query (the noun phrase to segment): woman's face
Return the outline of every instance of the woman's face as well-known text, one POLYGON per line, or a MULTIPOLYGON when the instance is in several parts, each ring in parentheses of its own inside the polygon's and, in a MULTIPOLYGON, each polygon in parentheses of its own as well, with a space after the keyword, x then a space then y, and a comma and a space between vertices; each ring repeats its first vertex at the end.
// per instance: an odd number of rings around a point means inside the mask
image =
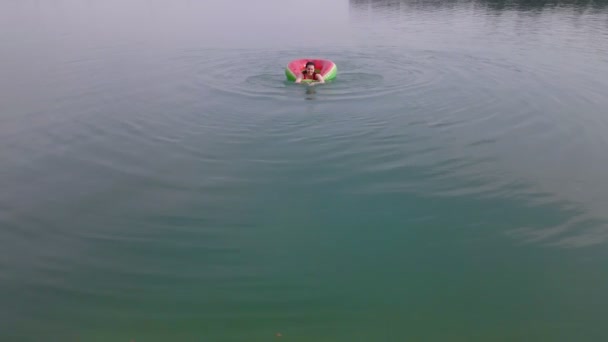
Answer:
POLYGON ((306 67, 306 72, 311 75, 314 73, 315 69, 314 65, 309 65, 307 66, 306 67))

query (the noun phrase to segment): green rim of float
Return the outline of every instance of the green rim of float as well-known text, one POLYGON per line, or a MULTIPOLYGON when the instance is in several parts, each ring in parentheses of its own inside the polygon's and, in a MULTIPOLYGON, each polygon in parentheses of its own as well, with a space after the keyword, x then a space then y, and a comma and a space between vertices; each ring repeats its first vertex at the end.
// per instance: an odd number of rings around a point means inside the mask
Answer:
MULTIPOLYGON (((337 72, 337 67, 335 63, 330 60, 324 59, 297 59, 289 62, 285 70, 285 74, 288 81, 295 81, 297 77, 296 75, 301 74, 305 68, 306 64, 309 62, 313 62, 315 65, 315 72, 319 74, 323 77, 325 81, 330 81, 336 78, 337 72)), ((302 82, 313 82, 313 80, 302 80, 302 82)))

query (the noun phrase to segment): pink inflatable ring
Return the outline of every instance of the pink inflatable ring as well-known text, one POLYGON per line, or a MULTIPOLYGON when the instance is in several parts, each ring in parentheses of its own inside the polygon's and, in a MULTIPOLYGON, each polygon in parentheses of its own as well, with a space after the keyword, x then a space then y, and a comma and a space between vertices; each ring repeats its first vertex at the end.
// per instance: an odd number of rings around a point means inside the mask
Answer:
MULTIPOLYGON (((298 75, 302 74, 305 68, 307 62, 312 62, 315 64, 315 72, 319 74, 327 81, 333 80, 337 74, 337 68, 335 64, 331 60, 323 59, 297 59, 289 62, 285 70, 285 75, 289 81, 295 81, 298 75)), ((301 80, 304 82, 308 81, 309 82, 314 80, 301 80)))

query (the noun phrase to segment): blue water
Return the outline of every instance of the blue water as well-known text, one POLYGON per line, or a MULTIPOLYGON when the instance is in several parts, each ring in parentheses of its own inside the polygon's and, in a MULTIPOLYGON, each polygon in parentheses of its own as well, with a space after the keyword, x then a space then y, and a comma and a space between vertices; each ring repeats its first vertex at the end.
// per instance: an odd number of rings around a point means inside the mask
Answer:
POLYGON ((190 1, 2 1, 0 3, 0 276, 0 341, 602 341, 608 336, 603 319, 607 313, 608 151, 608 8, 605 2, 395 1, 190 1), (329 58, 339 66, 338 78, 329 84, 312 87, 287 83, 283 71, 290 59, 329 58))

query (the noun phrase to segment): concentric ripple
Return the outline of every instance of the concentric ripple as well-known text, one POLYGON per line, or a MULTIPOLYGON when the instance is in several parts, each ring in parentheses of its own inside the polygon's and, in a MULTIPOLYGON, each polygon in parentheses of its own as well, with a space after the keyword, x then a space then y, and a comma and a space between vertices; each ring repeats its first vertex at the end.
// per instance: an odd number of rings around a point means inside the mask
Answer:
POLYGON ((183 63, 185 68, 190 68, 195 72, 197 85, 227 94, 256 98, 264 98, 280 100, 292 100, 296 98, 302 98, 302 94, 316 94, 316 99, 328 101, 369 99, 407 91, 415 91, 430 87, 437 83, 446 71, 441 69, 442 63, 430 68, 427 64, 434 53, 416 53, 412 56, 374 51, 366 54, 359 52, 339 51, 341 52, 328 51, 318 54, 335 61, 338 66, 338 75, 337 79, 312 91, 305 85, 296 85, 286 81, 284 74, 285 65, 292 59, 299 58, 308 54, 297 55, 293 52, 225 51, 212 50, 214 51, 192 51, 178 58, 183 63))

